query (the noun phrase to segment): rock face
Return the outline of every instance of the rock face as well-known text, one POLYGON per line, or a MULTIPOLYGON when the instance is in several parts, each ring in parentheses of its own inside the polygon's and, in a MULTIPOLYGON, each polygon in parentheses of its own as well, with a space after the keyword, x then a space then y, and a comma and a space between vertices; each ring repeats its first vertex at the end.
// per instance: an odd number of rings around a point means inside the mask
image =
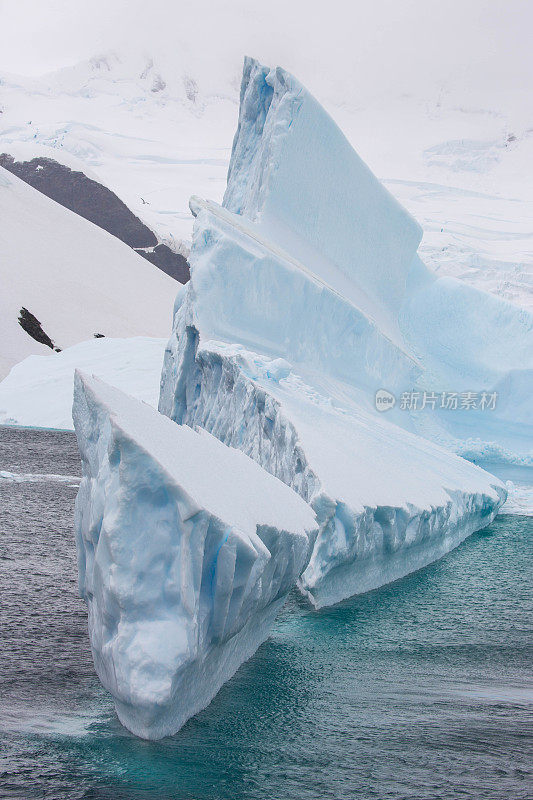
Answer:
POLYGON ((9 154, 3 153, 0 157, 0 165, 36 189, 62 205, 112 234, 133 248, 153 247, 158 243, 154 233, 136 217, 117 195, 81 172, 75 171, 49 158, 35 158, 30 161, 16 161, 9 154))
POLYGON ((20 325, 26 333, 27 333, 36 341, 49 347, 50 348, 60 352, 60 348, 56 348, 53 342, 43 329, 40 321, 26 308, 21 307, 18 320, 20 325))
POLYGON ((119 719, 130 731, 146 739, 157 739, 175 732, 193 715, 209 704, 220 688, 267 637, 274 618, 305 565, 317 530, 314 514, 301 498, 239 451, 227 447, 205 432, 177 425, 157 411, 94 378, 76 373, 73 416, 82 460, 82 476, 75 512, 80 592, 88 604, 90 638, 96 670, 104 686, 113 694, 119 719))
POLYGON ((156 236, 123 202, 115 193, 80 171, 75 171, 53 159, 38 157, 28 161, 17 161, 6 152, 0 155, 0 165, 36 189, 60 204, 102 228, 128 245, 163 271, 180 282, 185 283, 189 278, 188 264, 183 255, 174 252, 165 245, 159 244, 156 236))
POLYGON ((190 273, 188 261, 184 256, 171 250, 166 244, 159 244, 152 248, 142 251, 136 248, 136 251, 145 258, 181 283, 185 284, 190 279, 190 273))

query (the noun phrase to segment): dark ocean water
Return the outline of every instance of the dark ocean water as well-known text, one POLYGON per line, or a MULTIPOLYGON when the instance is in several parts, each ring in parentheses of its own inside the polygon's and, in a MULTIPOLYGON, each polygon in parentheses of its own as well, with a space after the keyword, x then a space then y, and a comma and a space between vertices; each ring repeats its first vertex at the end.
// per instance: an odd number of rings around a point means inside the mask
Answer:
MULTIPOLYGON (((221 691, 212 704, 173 737, 154 743, 137 740, 119 725, 110 699, 94 675, 87 638, 85 607, 77 597, 72 518, 76 480, 15 481, 0 478, 0 797, 105 800, 303 800, 340 799, 487 800, 524 800, 533 796, 531 777, 532 624, 531 581, 533 519, 503 516, 439 562, 399 582, 322 612, 312 612, 295 596, 291 597, 269 640, 221 691)), ((79 467, 74 438, 65 433, 0 429, 0 468, 17 474, 42 473, 78 475, 79 467)))

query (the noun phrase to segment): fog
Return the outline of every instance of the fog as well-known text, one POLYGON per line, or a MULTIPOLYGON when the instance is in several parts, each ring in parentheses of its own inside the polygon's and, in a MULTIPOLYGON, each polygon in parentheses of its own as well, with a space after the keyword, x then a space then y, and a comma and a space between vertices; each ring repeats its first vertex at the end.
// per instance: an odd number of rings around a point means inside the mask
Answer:
POLYGON ((459 97, 475 95, 481 105, 523 92, 530 86, 533 60, 530 39, 533 20, 533 4, 527 0, 387 0, 367 2, 340 0, 257 3, 246 0, 179 2, 168 0, 46 0, 0 0, 0 71, 39 75, 110 50, 127 55, 148 54, 172 70, 187 70, 201 82, 227 81, 239 75, 243 55, 248 52, 267 63, 281 64, 335 102, 362 100, 375 93, 434 95, 436 91, 448 91, 459 97))

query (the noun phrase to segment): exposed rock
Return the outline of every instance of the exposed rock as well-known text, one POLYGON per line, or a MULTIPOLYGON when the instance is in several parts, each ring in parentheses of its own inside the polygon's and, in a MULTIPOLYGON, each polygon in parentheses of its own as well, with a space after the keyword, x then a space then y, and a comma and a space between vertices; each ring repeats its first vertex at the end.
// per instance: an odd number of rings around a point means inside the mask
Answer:
POLYGON ((45 345, 57 352, 61 352, 61 349, 55 346, 54 343, 44 331, 39 320, 29 311, 24 306, 20 310, 18 319, 19 323, 25 332, 29 335, 36 341, 45 345))
POLYGON ((137 249, 136 252, 157 266, 168 275, 174 278, 181 283, 186 283, 190 277, 189 265, 187 259, 181 254, 174 252, 166 244, 158 244, 157 246, 148 250, 137 249))
POLYGON ((5 153, 0 155, 0 165, 14 174, 36 189, 62 205, 102 228, 134 248, 155 246, 157 242, 156 236, 112 191, 88 177, 82 172, 72 170, 68 167, 48 158, 35 158, 30 161, 15 161, 11 155, 5 153))

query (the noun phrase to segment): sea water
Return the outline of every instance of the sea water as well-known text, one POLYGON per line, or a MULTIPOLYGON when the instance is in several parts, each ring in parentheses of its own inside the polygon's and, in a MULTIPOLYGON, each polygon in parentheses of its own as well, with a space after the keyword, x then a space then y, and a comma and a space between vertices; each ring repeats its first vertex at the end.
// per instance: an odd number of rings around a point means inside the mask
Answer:
POLYGON ((0 572, 0 798, 107 800, 334 800, 407 798, 414 800, 524 800, 531 797, 532 630, 531 581, 533 518, 503 515, 440 561, 394 584, 316 613, 293 593, 268 640, 200 715, 189 721, 177 735, 155 743, 139 740, 120 727, 109 695, 102 689, 92 667, 84 606, 77 596, 75 552, 72 525, 79 461, 72 433, 0 429, 0 572))

